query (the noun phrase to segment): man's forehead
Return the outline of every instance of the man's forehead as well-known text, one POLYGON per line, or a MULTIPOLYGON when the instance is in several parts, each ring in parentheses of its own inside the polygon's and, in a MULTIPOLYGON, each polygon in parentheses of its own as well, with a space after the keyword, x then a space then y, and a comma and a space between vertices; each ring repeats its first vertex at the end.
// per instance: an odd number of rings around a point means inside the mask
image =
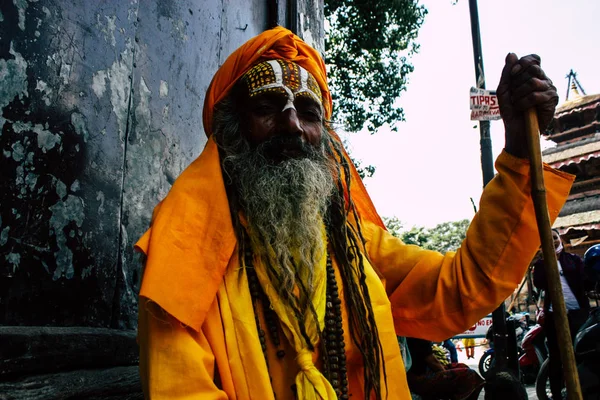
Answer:
POLYGON ((240 79, 246 86, 250 97, 271 92, 276 93, 282 91, 291 91, 295 97, 304 96, 308 96, 322 105, 322 97, 320 88, 316 80, 311 73, 299 65, 288 60, 279 59, 265 61, 254 66, 240 79))

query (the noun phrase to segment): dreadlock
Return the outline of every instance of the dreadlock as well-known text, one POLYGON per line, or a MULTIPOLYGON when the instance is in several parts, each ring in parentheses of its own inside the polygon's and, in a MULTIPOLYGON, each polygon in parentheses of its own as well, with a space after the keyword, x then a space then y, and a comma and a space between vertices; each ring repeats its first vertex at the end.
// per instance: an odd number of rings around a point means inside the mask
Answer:
MULTIPOLYGON (((381 375, 383 371, 384 383, 387 389, 387 377, 385 365, 383 361, 383 350, 380 340, 366 279, 365 266, 365 240, 363 236, 356 208, 351 197, 351 169, 340 142, 334 137, 326 123, 323 128, 323 139, 326 156, 330 159, 336 186, 330 199, 324 216, 324 221, 331 250, 337 262, 344 290, 344 298, 349 321, 350 337, 362 356, 364 368, 364 388, 365 400, 370 399, 373 393, 377 400, 382 400, 381 375)), ((234 152, 247 150, 250 145, 240 132, 240 109, 236 101, 236 87, 232 94, 217 104, 214 114, 214 129, 215 139, 219 147, 222 168, 234 229, 238 242, 238 257, 242 266, 245 262, 244 255, 249 242, 246 230, 240 220, 240 213, 244 208, 243 202, 234 186, 230 161, 223 149, 228 149, 234 152)), ((308 296, 310 292, 299 278, 296 282, 300 293, 298 297, 288 290, 279 291, 281 301, 288 305, 297 319, 303 322, 309 316, 317 320, 316 313, 308 296)), ((276 282, 280 281, 279 266, 267 262, 266 266, 269 274, 276 282)), ((301 333, 310 349, 314 350, 308 338, 303 324, 299 324, 301 333)), ((295 273, 299 266, 294 263, 295 273)))
POLYGON ((381 371, 383 371, 385 384, 387 388, 387 377, 385 365, 383 361, 383 351, 379 336, 366 279, 364 263, 365 243, 356 209, 351 199, 351 170, 340 143, 335 140, 329 140, 328 154, 338 160, 338 191, 333 195, 326 219, 326 225, 330 244, 339 267, 344 287, 344 298, 349 320, 350 335, 355 345, 361 353, 364 364, 365 399, 369 399, 372 391, 378 400, 382 399, 381 382, 381 371), (348 213, 352 213, 352 223, 348 218, 348 213), (344 192, 344 185, 348 190, 344 192))

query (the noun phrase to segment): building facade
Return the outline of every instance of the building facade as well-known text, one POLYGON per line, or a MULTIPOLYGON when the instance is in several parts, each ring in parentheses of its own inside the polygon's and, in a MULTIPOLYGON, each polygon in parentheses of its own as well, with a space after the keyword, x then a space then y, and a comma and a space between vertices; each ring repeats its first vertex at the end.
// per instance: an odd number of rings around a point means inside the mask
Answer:
POLYGON ((567 201, 553 227, 559 230, 564 239, 566 250, 582 256, 589 247, 600 242, 600 94, 592 95, 581 94, 574 80, 570 90, 570 98, 557 108, 552 125, 548 134, 548 138, 556 143, 556 147, 548 149, 543 152, 543 160, 553 167, 577 175, 567 201))

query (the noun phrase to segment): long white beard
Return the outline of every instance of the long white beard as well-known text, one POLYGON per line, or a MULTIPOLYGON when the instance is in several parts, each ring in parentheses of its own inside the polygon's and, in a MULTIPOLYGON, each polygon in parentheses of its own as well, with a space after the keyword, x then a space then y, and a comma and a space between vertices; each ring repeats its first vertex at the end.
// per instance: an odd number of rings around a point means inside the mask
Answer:
POLYGON ((223 162, 226 171, 237 194, 247 222, 247 227, 253 251, 266 265, 273 283, 279 289, 280 293, 293 291, 298 279, 300 279, 310 296, 313 274, 313 268, 321 259, 327 246, 323 236, 323 220, 335 185, 330 161, 324 153, 323 146, 315 147, 303 145, 302 156, 275 161, 271 156, 281 154, 277 150, 277 140, 264 142, 253 149, 248 145, 239 146, 235 151, 225 151, 226 155, 223 162))
MULTIPOLYGON (((222 152, 224 177, 236 192, 239 205, 244 213, 253 250, 275 273, 269 274, 280 291, 293 291, 297 278, 301 278, 309 291, 312 280, 312 269, 320 260, 327 246, 322 234, 323 217, 326 213, 335 184, 332 162, 325 154, 324 145, 330 138, 326 128, 322 132, 322 143, 319 147, 302 146, 302 157, 274 161, 278 154, 276 140, 266 141, 253 148, 241 133, 240 123, 233 101, 222 101, 215 111, 215 135, 222 152)), ((292 139, 280 135, 274 139, 292 139)))
POLYGON ((243 173, 237 176, 238 192, 243 203, 253 250, 266 263, 277 270, 280 280, 272 283, 281 285, 281 290, 293 290, 297 278, 301 278, 309 291, 312 283, 312 268, 320 261, 326 246, 322 233, 323 225, 322 217, 326 211, 334 184, 331 172, 324 163, 306 158, 285 160, 275 166, 267 163, 253 167, 248 166, 243 173))

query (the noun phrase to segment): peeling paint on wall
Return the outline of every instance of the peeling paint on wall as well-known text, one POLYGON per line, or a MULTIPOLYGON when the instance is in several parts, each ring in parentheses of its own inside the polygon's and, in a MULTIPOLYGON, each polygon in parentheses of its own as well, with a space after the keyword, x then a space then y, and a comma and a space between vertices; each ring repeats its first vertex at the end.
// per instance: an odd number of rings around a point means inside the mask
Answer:
POLYGON ((75 112, 71 114, 71 123, 75 130, 75 132, 83 138, 84 142, 87 142, 89 135, 85 118, 81 113, 75 112))
POLYGON ((46 105, 46 106, 50 106, 51 105, 51 101, 50 96, 51 95, 53 91, 47 84, 47 83, 42 80, 38 80, 36 84, 36 90, 42 92, 42 99, 46 105))
POLYGON ((67 194, 67 188, 66 184, 58 179, 55 178, 55 187, 56 193, 61 201, 67 194))
POLYGON ((93 266, 88 266, 84 268, 83 267, 81 274, 82 279, 85 279, 89 277, 90 276, 93 269, 93 266))
POLYGON ((104 16, 105 21, 106 19, 106 24, 103 23, 103 20, 99 14, 96 15, 97 22, 97 26, 104 35, 104 39, 114 47, 116 46, 116 40, 114 35, 116 27, 115 21, 117 16, 104 16))
POLYGON ((25 31, 25 16, 28 5, 28 4, 27 0, 13 0, 13 4, 17 7, 18 11, 18 27, 23 31, 25 31))
POLYGON ((103 192, 99 191, 98 190, 96 197, 96 201, 97 199, 100 203, 97 210, 98 214, 104 213, 105 209, 104 208, 105 197, 103 192))
POLYGON ((13 266, 13 272, 12 270, 13 274, 19 266, 20 262, 20 254, 16 253, 9 253, 9 254, 5 256, 5 260, 13 266))
POLYGON ((111 91, 111 102, 113 111, 117 117, 120 140, 124 141, 127 122, 128 110, 130 97, 131 79, 130 70, 133 63, 133 54, 129 49, 131 44, 128 40, 128 46, 121 54, 118 60, 114 62, 110 69, 107 72, 107 77, 111 91))
POLYGON ((159 91, 159 96, 162 98, 164 98, 168 96, 168 91, 169 91, 168 87, 168 83, 165 81, 161 80, 160 82, 159 91))
POLYGON ((20 53, 16 52, 11 41, 9 53, 16 58, 13 60, 0 59, 0 76, 2 80, 2 84, 0 86, 0 136, 1 134, 1 129, 4 124, 1 111, 17 96, 22 100, 26 96, 28 96, 27 85, 27 76, 26 72, 27 68, 27 63, 20 53))
POLYGON ((103 96, 106 89, 106 80, 107 76, 105 71, 101 70, 96 72, 94 72, 92 80, 93 78, 92 88, 97 97, 100 98, 103 96))
POLYGON ((299 31, 300 31, 304 41, 310 45, 314 47, 315 47, 315 41, 313 38, 312 33, 310 29, 310 26, 304 13, 299 13, 298 17, 299 23, 299 31))
MULTIPOLYGON (((58 202, 49 208, 52 213, 49 224, 52 232, 57 240, 58 251, 54 253, 57 266, 52 279, 57 280, 64 276, 65 278, 70 279, 74 277, 73 257, 73 253, 67 244, 67 238, 65 230, 73 223, 79 228, 82 226, 85 216, 84 211, 84 204, 82 199, 73 195, 68 195, 66 199, 58 202)), ((62 195, 62 189, 57 188, 57 193, 60 191, 62 195)))
POLYGON ((65 85, 69 83, 69 79, 70 79, 72 65, 71 64, 64 61, 64 58, 60 65, 60 70, 59 75, 65 85))
MULTIPOLYGON (((149 103, 151 92, 148 87, 143 77, 140 77, 139 92, 139 102, 135 110, 136 123, 137 127, 136 132, 136 137, 138 132, 146 132, 149 128, 151 121, 151 113, 149 107, 149 103)), ((143 142, 143 137, 138 139, 143 142)))
POLYGON ((2 230, 0 234, 0 246, 4 246, 7 243, 9 235, 10 229, 10 227, 8 226, 3 229, 2 230))
POLYGON ((181 20, 173 21, 172 19, 173 28, 176 33, 177 33, 177 37, 183 42, 188 41, 189 37, 188 37, 185 23, 181 20))
POLYGON ((37 182, 38 176, 39 175, 32 172, 29 172, 25 178, 25 185, 30 189, 28 190, 33 191, 35 188, 37 182))
POLYGON ((44 126, 40 124, 36 124, 26 123, 18 121, 13 123, 13 129, 15 133, 20 133, 24 132, 31 131, 37 134, 37 144, 44 154, 61 143, 61 137, 59 134, 55 134, 47 130, 47 126, 44 126))
POLYGON ((12 157, 14 161, 19 162, 25 158, 25 150, 23 146, 20 142, 14 142, 12 146, 12 157))

